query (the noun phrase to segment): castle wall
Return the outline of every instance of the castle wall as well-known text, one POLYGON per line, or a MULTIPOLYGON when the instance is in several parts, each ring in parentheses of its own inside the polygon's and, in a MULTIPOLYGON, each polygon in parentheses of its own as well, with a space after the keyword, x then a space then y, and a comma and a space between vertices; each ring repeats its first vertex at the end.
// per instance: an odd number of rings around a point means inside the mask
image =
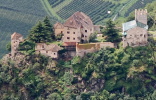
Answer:
POLYGON ((88 27, 83 27, 82 29, 81 27, 81 31, 82 37, 81 38, 85 41, 89 41, 90 36, 93 32, 94 34, 94 28, 93 27, 87 28, 88 27))
POLYGON ((64 27, 64 31, 63 42, 80 42, 81 41, 81 37, 80 28, 74 28, 64 27))
POLYGON ((115 48, 114 43, 108 42, 104 42, 100 43, 95 43, 81 44, 77 44, 76 47, 76 55, 82 57, 86 54, 88 53, 92 53, 97 51, 101 49, 102 48, 110 47, 111 48, 115 48))
POLYGON ((136 28, 133 28, 127 31, 127 36, 125 37, 123 37, 123 47, 125 47, 129 45, 130 46, 137 46, 146 45, 147 43, 147 37, 148 39, 147 30, 146 29, 138 27, 134 27, 136 28))
POLYGON ((38 50, 37 49, 36 54, 40 54, 51 57, 52 58, 58 58, 58 52, 55 52, 43 50, 38 50))
POLYGON ((23 39, 23 37, 21 37, 17 39, 11 39, 11 55, 14 56, 15 56, 15 55, 18 51, 19 44, 23 39))
POLYGON ((147 10, 145 9, 146 10, 142 10, 138 9, 138 11, 136 8, 135 13, 135 20, 142 23, 147 25, 147 10))

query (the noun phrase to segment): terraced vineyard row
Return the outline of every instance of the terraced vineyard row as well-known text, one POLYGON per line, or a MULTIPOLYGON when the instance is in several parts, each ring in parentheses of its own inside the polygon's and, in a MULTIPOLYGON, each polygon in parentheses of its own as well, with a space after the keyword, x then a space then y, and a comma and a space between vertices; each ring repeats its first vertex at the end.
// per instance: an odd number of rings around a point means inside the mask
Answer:
MULTIPOLYGON (((14 32, 18 32, 25 36, 27 36, 28 32, 28 30, 37 23, 37 21, 41 20, 46 16, 48 15, 44 8, 39 0, 5 0, 0 0, 0 34, 0 57, 1 59, 2 55, 6 53, 6 47, 5 47, 8 41, 9 43, 10 39, 10 35, 14 32)), ((55 22, 56 20, 56 18, 55 17, 51 17, 52 22, 55 22)))
POLYGON ((73 0, 70 4, 66 6, 56 13, 60 16, 60 17, 64 19, 64 20, 71 16, 74 12, 79 11, 81 11, 85 13, 91 17, 94 23, 96 23, 104 19, 105 18, 107 18, 111 16, 111 14, 107 14, 107 11, 112 10, 112 14, 113 12, 112 8, 117 7, 116 5, 111 2, 105 2, 101 0, 85 0, 83 1, 73 0))
POLYGON ((147 3, 150 3, 155 0, 139 0, 132 6, 131 6, 125 14, 126 18, 129 14, 130 13, 136 9, 145 7, 147 3))
POLYGON ((48 0, 50 4, 52 7, 53 9, 55 7, 64 1, 66 0, 48 0))

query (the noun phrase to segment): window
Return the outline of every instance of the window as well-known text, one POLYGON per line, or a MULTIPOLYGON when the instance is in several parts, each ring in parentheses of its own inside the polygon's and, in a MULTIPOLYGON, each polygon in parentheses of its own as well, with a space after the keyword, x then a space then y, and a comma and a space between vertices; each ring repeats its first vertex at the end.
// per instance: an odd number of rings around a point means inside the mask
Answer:
POLYGON ((140 36, 143 36, 141 33, 140 36))
POLYGON ((83 33, 81 36, 82 37, 84 37, 83 33))
POLYGON ((44 45, 42 45, 42 48, 44 48, 44 45))
POLYGON ((45 52, 48 53, 48 51, 45 52))
POLYGON ((72 39, 75 40, 75 38, 72 39))
POLYGON ((63 33, 63 31, 60 32, 63 33))
POLYGON ((67 39, 70 39, 70 37, 67 37, 67 39))
POLYGON ((86 35, 85 37, 87 37, 86 35))
POLYGON ((71 32, 67 31, 68 34, 71 34, 69 33, 71 32))
POLYGON ((75 32, 72 33, 75 34, 75 32))
POLYGON ((84 31, 87 32, 87 30, 84 31))
POLYGON ((54 54, 55 56, 55 53, 54 54))

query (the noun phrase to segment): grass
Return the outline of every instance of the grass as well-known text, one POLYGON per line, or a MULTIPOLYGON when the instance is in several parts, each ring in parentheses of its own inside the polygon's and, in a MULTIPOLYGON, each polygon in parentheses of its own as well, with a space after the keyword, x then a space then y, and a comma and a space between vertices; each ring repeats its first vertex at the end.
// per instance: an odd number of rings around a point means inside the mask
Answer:
POLYGON ((56 14, 55 10, 51 8, 51 6, 48 1, 49 0, 41 0, 41 2, 43 5, 45 9, 50 16, 55 16, 58 20, 62 20, 62 18, 56 14))

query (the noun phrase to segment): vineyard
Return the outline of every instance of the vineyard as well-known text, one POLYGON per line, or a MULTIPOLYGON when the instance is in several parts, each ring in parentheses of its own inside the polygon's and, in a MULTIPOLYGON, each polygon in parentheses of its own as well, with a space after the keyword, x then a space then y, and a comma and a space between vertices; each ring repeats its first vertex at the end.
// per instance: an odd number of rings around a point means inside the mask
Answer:
MULTIPOLYGON (((74 12, 79 11, 81 11, 85 13, 89 16, 90 16, 94 23, 97 23, 103 20, 103 19, 111 17, 114 14, 115 10, 113 10, 118 8, 120 4, 116 4, 108 1, 105 2, 101 0, 96 0, 98 1, 94 0, 72 0, 74 1, 70 2, 71 3, 65 6, 57 12, 56 12, 61 18, 65 20, 66 19, 71 16, 74 12), (106 12, 111 11, 111 13, 109 14, 106 12)), ((61 1, 63 0, 59 0, 61 1)))
POLYGON ((125 14, 126 18, 129 14, 130 13, 136 9, 145 7, 147 3, 150 3, 155 0, 138 0, 135 4, 131 6, 125 14))
MULTIPOLYGON (((30 1, 24 0, 0 0, 0 34, 0 57, 1 59, 2 55, 6 53, 6 45, 10 40, 10 36, 13 32, 17 32, 23 34, 21 35, 27 36, 28 32, 28 30, 40 20, 42 20, 46 15, 47 17, 47 12, 45 11, 43 6, 42 5, 40 1, 36 0, 28 0, 30 1)), ((57 20, 53 17, 51 17, 52 22, 54 22, 57 20)))

